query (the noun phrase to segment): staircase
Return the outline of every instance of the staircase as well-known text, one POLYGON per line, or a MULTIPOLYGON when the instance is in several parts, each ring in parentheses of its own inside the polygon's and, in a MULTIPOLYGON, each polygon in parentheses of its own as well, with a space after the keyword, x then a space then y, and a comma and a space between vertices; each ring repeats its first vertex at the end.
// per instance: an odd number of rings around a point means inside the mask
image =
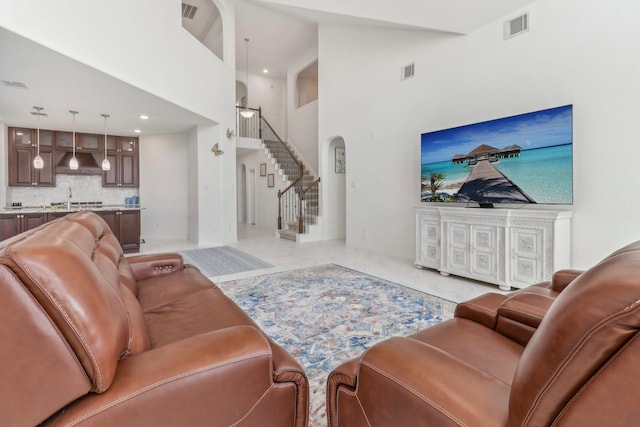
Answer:
POLYGON ((296 154, 294 148, 280 138, 273 129, 265 118, 261 116, 260 123, 260 132, 267 157, 271 160, 276 170, 280 171, 283 180, 289 184, 287 188, 279 192, 278 234, 281 238, 299 242, 320 240, 319 213, 319 185, 320 179, 312 175, 304 166, 302 162, 296 154))

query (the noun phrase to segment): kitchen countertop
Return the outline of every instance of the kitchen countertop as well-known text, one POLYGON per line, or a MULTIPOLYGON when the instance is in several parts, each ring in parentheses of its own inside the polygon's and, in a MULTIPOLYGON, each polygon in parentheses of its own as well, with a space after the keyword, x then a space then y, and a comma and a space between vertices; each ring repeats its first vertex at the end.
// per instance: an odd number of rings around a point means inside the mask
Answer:
POLYGON ((98 211, 111 211, 118 210, 122 211, 129 210, 142 210, 145 208, 140 205, 113 205, 91 206, 74 206, 73 203, 70 209, 65 206, 35 206, 13 207, 7 207, 0 209, 0 214, 38 213, 43 212, 47 213, 50 212, 75 212, 83 210, 98 211))

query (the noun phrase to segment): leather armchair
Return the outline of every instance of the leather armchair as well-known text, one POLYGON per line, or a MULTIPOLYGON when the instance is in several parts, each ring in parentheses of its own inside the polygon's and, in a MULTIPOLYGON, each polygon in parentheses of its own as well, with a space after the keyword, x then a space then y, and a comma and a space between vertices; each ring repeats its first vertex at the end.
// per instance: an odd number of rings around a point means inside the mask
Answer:
POLYGON ((507 295, 489 294, 459 305, 454 318, 408 337, 395 337, 376 344, 361 356, 338 367, 329 376, 327 383, 328 418, 330 427, 363 426, 485 426, 489 427, 544 426, 614 426, 625 427, 637 424, 640 412, 636 397, 640 390, 638 379, 640 367, 640 242, 636 242, 614 253, 588 271, 565 270, 555 275, 551 282, 523 289, 507 295))

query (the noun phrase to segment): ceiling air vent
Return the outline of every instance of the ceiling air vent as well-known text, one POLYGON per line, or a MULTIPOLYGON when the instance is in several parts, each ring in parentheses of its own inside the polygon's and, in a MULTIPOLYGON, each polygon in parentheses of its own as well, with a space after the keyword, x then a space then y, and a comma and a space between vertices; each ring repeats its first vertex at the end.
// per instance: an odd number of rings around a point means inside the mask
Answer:
POLYGON ((529 17, 528 12, 518 17, 505 22, 504 25, 504 40, 508 39, 525 32, 529 30, 529 17))
POLYGON ((185 18, 189 19, 193 19, 196 12, 198 8, 196 6, 190 5, 186 3, 182 3, 182 16, 185 18))
POLYGON ((401 74, 401 80, 405 80, 406 79, 414 76, 415 72, 415 64, 413 63, 402 67, 401 74))
POLYGON ((27 89, 27 87, 25 83, 13 81, 2 80, 2 85, 3 83, 5 87, 19 88, 22 89, 27 89))

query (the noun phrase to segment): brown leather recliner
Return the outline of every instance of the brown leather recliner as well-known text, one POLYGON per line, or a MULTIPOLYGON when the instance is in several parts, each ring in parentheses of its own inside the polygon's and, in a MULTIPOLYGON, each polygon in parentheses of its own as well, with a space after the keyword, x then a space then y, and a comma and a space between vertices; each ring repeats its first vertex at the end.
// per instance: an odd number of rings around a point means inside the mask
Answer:
POLYGON ((180 255, 171 254, 124 257, 120 245, 105 222, 95 213, 80 211, 3 242, 0 246, 0 425, 14 427, 41 424, 48 426, 306 426, 308 421, 308 383, 304 372, 295 360, 267 337, 246 314, 193 266, 183 265, 180 255))
POLYGON ((564 271, 555 275, 552 282, 519 290, 510 295, 489 294, 459 305, 454 318, 408 337, 393 337, 375 345, 361 356, 338 367, 330 375, 327 382, 327 402, 330 427, 367 426, 461 426, 514 427, 518 426, 627 427, 639 424, 640 406, 637 400, 640 389, 640 241, 614 253, 586 272, 564 271))

